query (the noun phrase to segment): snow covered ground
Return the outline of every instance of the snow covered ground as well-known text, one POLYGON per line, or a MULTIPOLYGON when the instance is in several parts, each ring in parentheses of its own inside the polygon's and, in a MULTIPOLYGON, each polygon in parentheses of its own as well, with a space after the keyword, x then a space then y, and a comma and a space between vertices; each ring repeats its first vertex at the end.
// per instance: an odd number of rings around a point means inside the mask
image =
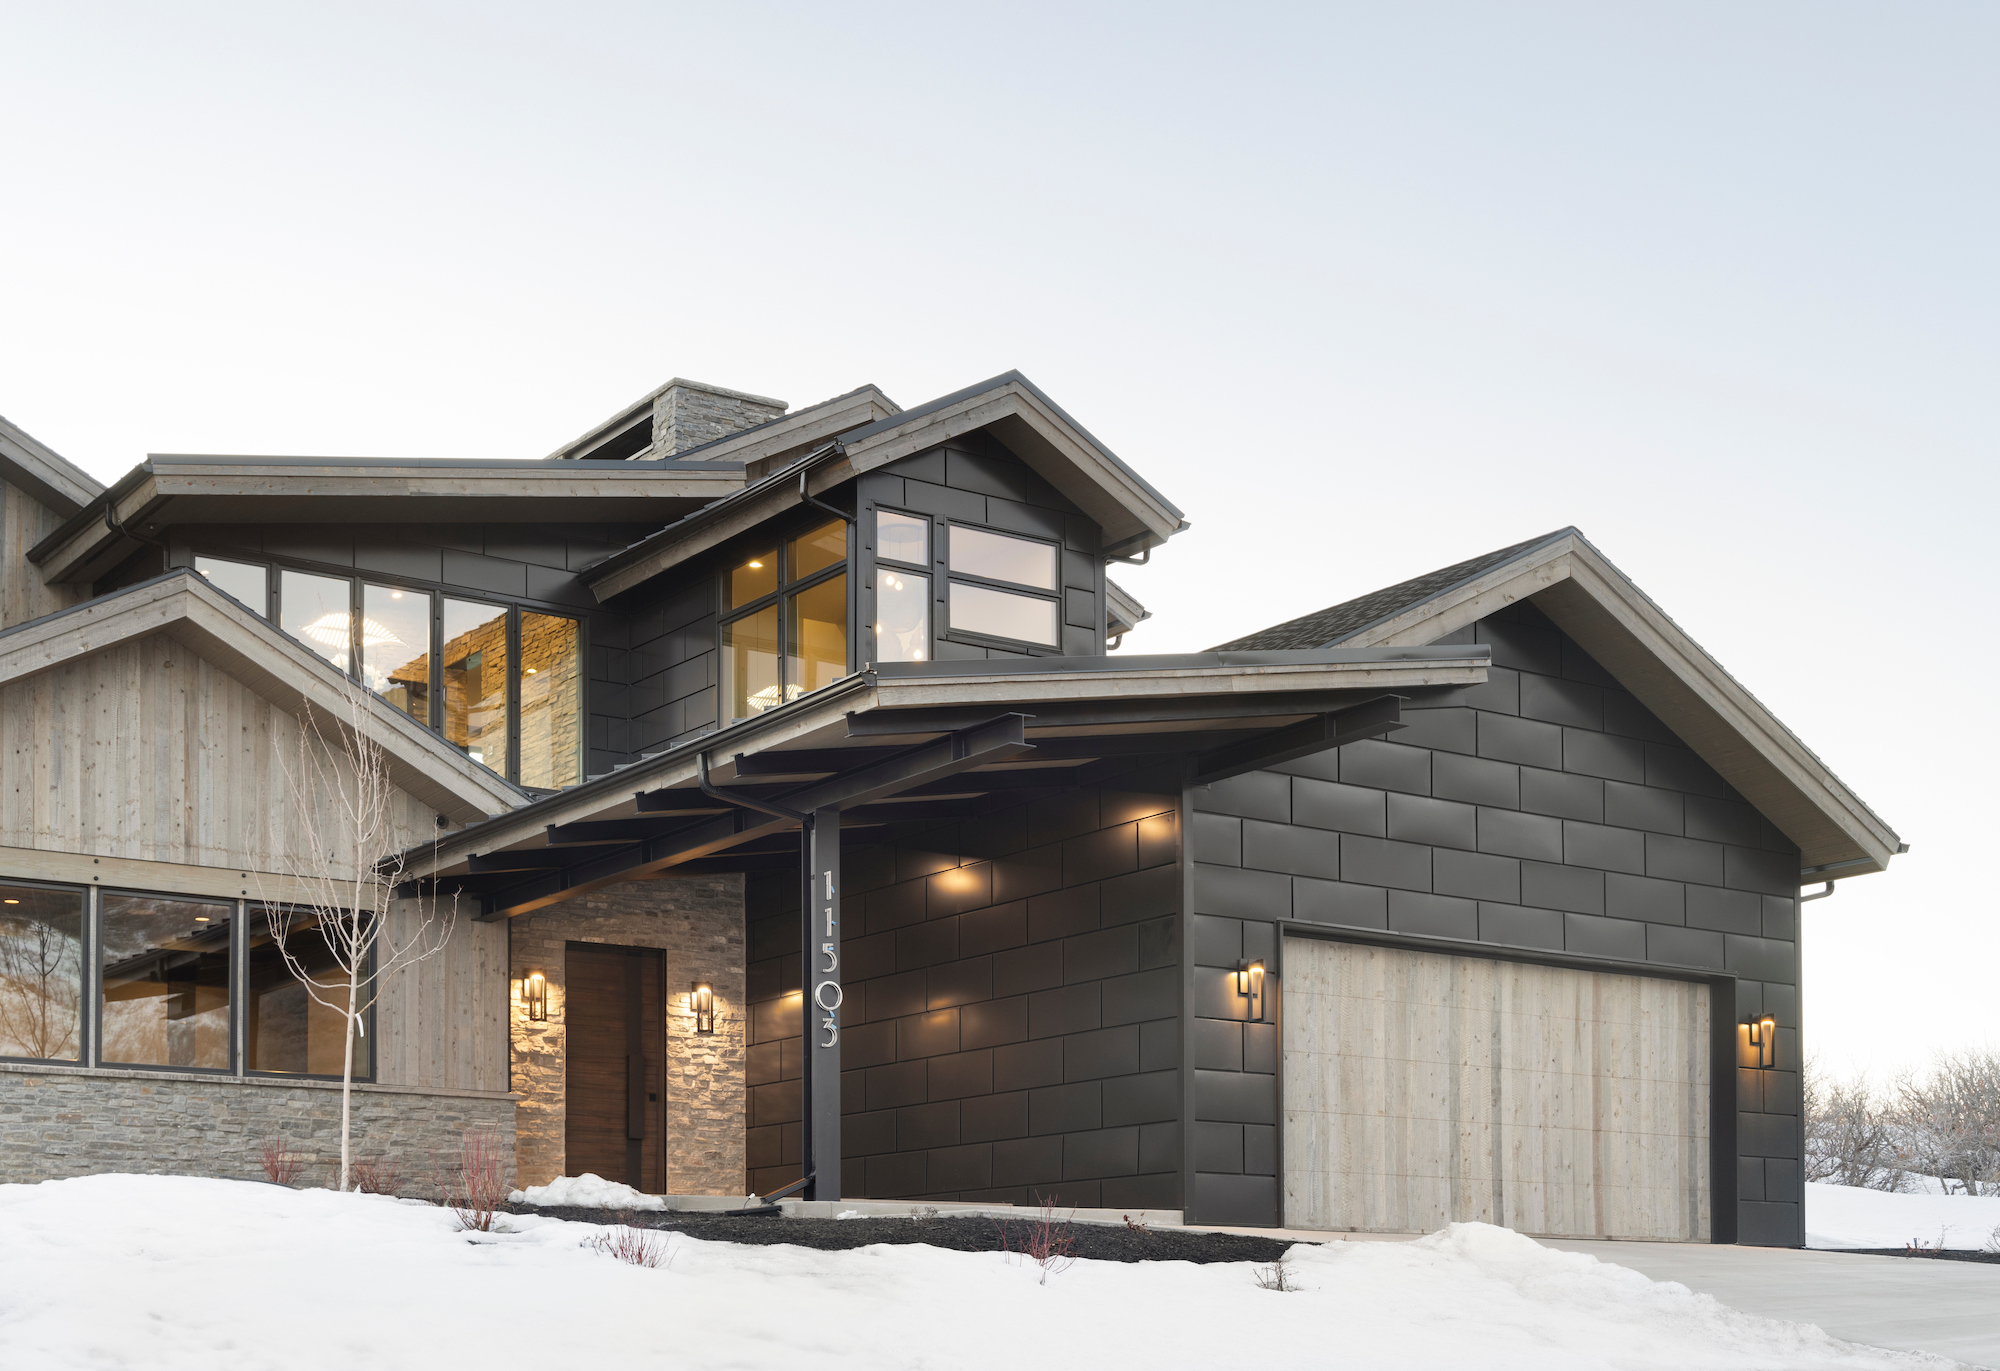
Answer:
POLYGON ((710 1243, 673 1235, 670 1267, 628 1267, 586 1244, 601 1229, 538 1217, 510 1219, 515 1231, 491 1236, 460 1234, 450 1212, 415 1202, 239 1182, 168 1177, 102 1176, 0 1189, 0 1362, 10 1371, 129 1367, 156 1371, 346 1371, 489 1366, 787 1368, 810 1364, 817 1370, 1061 1366, 1120 1371, 1201 1366, 1464 1368, 1945 1368, 1943 1360, 1839 1344, 1811 1327, 1760 1319, 1584 1255, 1553 1251, 1502 1229, 1467 1223, 1414 1242, 1295 1247, 1296 1293, 1259 1289, 1250 1265, 1082 1262, 1040 1284, 1040 1272, 1001 1255, 884 1245, 840 1252, 710 1243))
POLYGON ((1806 1184, 1807 1246, 1815 1248, 1901 1248, 1912 1242, 1955 1249, 2000 1248, 2000 1197, 1973 1197, 1943 1194, 1934 1179, 1914 1178, 1919 1185, 1928 1182, 1925 1193, 1898 1194, 1820 1183, 1806 1184))
POLYGON ((512 1191, 509 1197, 512 1202, 548 1207, 573 1207, 639 1211, 657 1211, 666 1209, 666 1201, 659 1196, 644 1193, 622 1183, 611 1182, 587 1171, 579 1177, 562 1176, 545 1185, 512 1191))

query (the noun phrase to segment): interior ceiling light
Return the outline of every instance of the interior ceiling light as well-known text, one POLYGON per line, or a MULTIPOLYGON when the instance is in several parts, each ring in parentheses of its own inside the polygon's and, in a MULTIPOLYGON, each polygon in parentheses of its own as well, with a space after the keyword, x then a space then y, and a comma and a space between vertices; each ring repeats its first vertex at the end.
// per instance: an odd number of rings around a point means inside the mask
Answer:
MULTIPOLYGON (((350 617, 349 613, 334 611, 324 615, 303 627, 302 632, 310 639, 330 648, 344 648, 348 646, 350 617)), ((394 633, 373 619, 364 617, 362 621, 363 646, 376 646, 390 644, 400 645, 402 640, 394 633)))

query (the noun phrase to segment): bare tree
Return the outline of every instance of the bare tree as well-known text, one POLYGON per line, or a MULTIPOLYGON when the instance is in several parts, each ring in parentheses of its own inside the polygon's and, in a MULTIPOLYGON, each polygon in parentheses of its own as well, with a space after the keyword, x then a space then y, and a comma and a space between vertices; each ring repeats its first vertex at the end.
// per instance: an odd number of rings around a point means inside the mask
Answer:
POLYGON ((1905 1185, 1907 1176, 1891 1111, 1875 1099, 1864 1078, 1849 1080, 1830 1079, 1811 1058, 1804 1066, 1802 1088, 1805 1129, 1805 1176, 1806 1180, 1896 1192, 1905 1185))
POLYGON ((1966 1195, 2000 1195, 2000 1050, 1988 1047, 1938 1052, 1924 1075, 1904 1074, 1895 1084, 1898 1119, 1904 1143, 1917 1170, 1940 1178, 1948 1192, 1955 1183, 1966 1195))
POLYGON ((390 928, 411 835, 398 829, 398 794, 382 746, 372 738, 373 693, 352 680, 343 681, 337 703, 343 715, 322 722, 322 711, 309 705, 301 715, 295 749, 277 749, 288 790, 290 812, 273 820, 291 823, 290 841, 277 844, 302 896, 285 905, 265 899, 271 938, 290 972, 315 1003, 342 1016, 344 1023, 339 1190, 349 1190, 352 1176, 351 1109, 356 1040, 365 1033, 364 1017, 388 977, 434 955, 448 943, 457 917, 456 896, 441 916, 435 894, 403 901, 410 914, 398 931, 390 928), (315 970, 295 941, 310 926, 323 943, 332 967, 315 970), (301 911, 312 921, 293 922, 301 911))

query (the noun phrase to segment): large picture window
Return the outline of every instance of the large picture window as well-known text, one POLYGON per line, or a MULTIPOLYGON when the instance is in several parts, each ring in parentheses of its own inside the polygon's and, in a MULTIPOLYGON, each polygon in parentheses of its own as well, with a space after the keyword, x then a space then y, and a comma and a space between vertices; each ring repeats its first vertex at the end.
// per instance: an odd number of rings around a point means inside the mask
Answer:
MULTIPOLYGON (((525 786, 554 789, 576 784, 583 776, 583 667, 581 623, 572 617, 453 597, 435 591, 199 555, 193 560, 197 572, 260 614, 272 616, 281 629, 343 672, 359 679, 388 703, 441 735, 476 761, 525 786)), ((801 547, 794 543, 795 581, 829 565, 825 545, 801 547)), ((844 530, 832 555, 844 559, 844 530)), ((760 593, 775 592, 775 580, 760 593)))
MULTIPOLYGON (((342 1075, 346 1048, 346 1017, 336 1006, 343 1003, 345 978, 320 930, 318 918, 310 912, 251 909, 246 930, 247 966, 245 1046, 247 1070, 257 1072, 335 1076, 342 1075), (287 962, 286 952, 295 966, 322 987, 316 998, 287 962), (283 949, 273 935, 271 920, 286 920, 283 949)), ((372 1075, 369 1037, 358 1034, 354 1043, 356 1078, 372 1075)))
MULTIPOLYGON (((106 1067, 340 1077, 344 1067, 346 979, 312 911, 277 911, 287 930, 282 950, 273 932, 273 910, 251 902, 166 894, 29 884, 0 879, 0 1058, 106 1067), (300 979, 300 972, 327 988, 316 997, 300 979)), ((363 1010, 367 1028, 354 1042, 354 1079, 373 1079, 372 1011, 363 1010)), ((364 973, 363 1000, 373 991, 364 973)))
POLYGON ((230 955, 235 906, 148 895, 105 894, 101 895, 102 1059, 105 1063, 226 1071, 232 1068, 230 1045, 230 955))
POLYGON ((836 681, 848 673, 848 525, 840 519, 814 527, 776 547, 741 558, 723 573, 722 588, 725 618, 721 630, 724 711, 728 720, 748 718, 836 681))
POLYGON ((0 884, 0 1057, 74 1062, 81 1059, 85 898, 83 892, 0 884))

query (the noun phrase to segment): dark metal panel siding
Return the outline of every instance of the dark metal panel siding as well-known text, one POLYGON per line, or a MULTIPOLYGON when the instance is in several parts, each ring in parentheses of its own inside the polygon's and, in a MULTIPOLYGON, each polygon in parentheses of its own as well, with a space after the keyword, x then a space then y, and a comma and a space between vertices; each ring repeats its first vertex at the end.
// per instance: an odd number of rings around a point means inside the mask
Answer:
MULTIPOLYGON (((1034 1201, 1040 1195, 1067 1205, 1168 1209, 1181 1207, 1180 874, 1177 778, 1149 773, 940 828, 896 845, 848 846, 843 904, 844 1193, 873 1199, 1034 1201)), ((753 875, 748 890, 750 1038, 748 1056, 750 1185, 761 1193, 797 1177, 799 1161, 799 928, 796 873, 790 869, 753 875)))
MULTIPOLYGON (((1278 1077, 1237 1062, 1232 1034, 1247 1010, 1226 980, 1252 938, 1269 950, 1274 923, 1285 920, 1734 974, 1739 1004, 1718 1007, 1718 1023, 1769 1009, 1781 1025, 1776 1071, 1744 1071, 1735 1113, 1712 1126, 1735 1137, 1742 1242, 1797 1245, 1804 1240, 1799 1172, 1797 850, 1535 608, 1520 604, 1472 627, 1472 640, 1491 644, 1496 665, 1487 686, 1441 693, 1405 706, 1413 726, 1393 735, 1189 792, 1193 835, 1188 1039, 1201 1058, 1188 1118, 1193 1144, 1189 1218, 1216 1223, 1271 1224, 1279 1220, 1275 1159, 1256 1185, 1239 1134, 1257 1110, 1278 1107, 1278 1077)), ((1731 1216, 1717 1213, 1714 1228, 1725 1235, 1731 1216)), ((1718 1196, 1728 1194, 1730 1178, 1716 1176, 1718 1196)))

